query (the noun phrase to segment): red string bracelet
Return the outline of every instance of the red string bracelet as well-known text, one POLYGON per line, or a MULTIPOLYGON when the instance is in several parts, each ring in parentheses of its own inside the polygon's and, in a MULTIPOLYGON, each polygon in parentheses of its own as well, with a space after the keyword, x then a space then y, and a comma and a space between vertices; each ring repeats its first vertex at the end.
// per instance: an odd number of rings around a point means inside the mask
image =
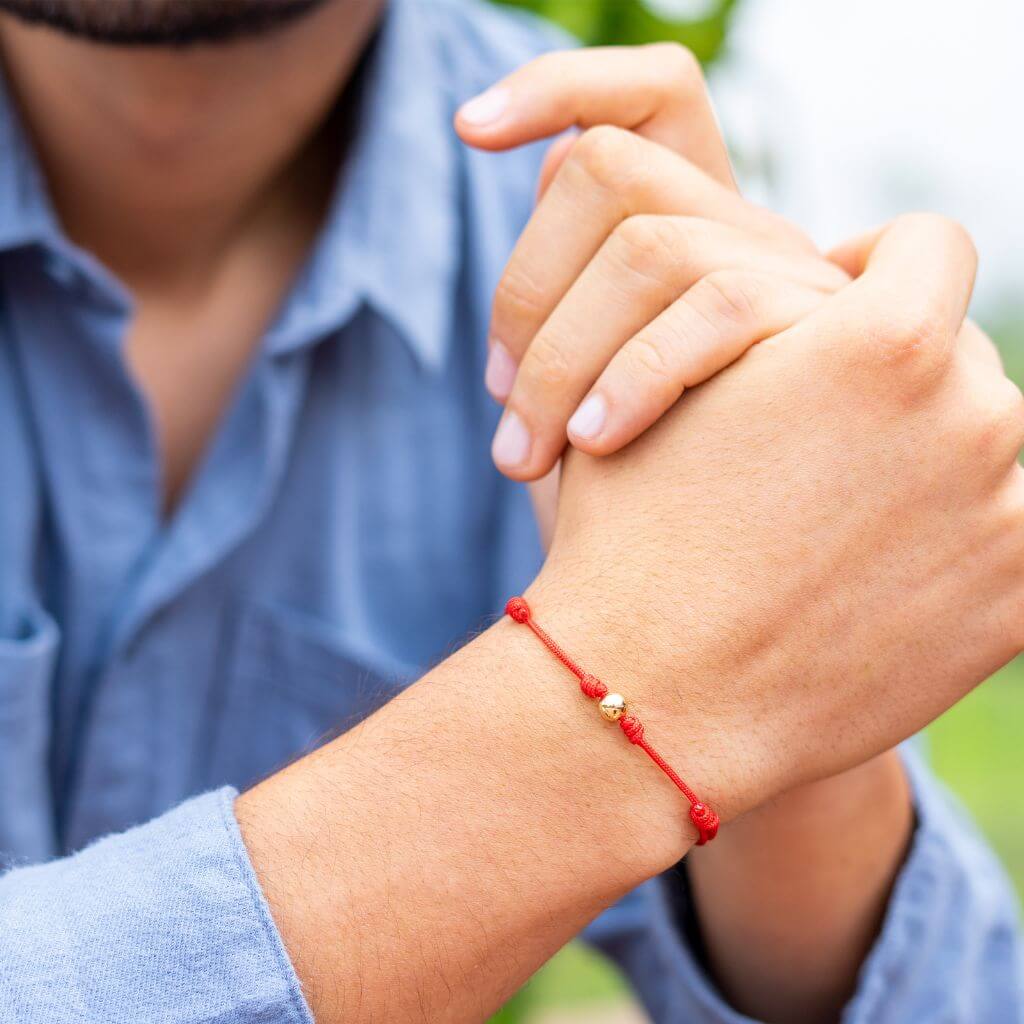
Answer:
POLYGON ((578 678, 581 690, 586 697, 598 700, 601 713, 608 721, 616 721, 629 741, 641 748, 683 794, 690 803, 690 819, 699 833, 697 845, 703 845, 716 837, 719 826, 719 817, 713 809, 701 800, 645 738, 644 726, 636 715, 628 713, 625 698, 618 693, 610 693, 607 686, 595 676, 582 669, 533 618, 528 604, 524 598, 517 596, 506 602, 505 613, 516 622, 527 625, 555 657, 578 678))

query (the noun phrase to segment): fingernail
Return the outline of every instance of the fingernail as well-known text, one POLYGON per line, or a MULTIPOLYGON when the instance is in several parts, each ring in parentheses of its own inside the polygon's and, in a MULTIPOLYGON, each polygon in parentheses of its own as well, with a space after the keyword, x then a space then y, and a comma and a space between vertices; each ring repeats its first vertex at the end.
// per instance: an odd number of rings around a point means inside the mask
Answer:
POLYGON ((601 394, 593 394, 586 398, 577 409, 568 422, 568 429, 569 433, 583 440, 592 440, 598 436, 604 428, 607 416, 607 402, 601 394))
POLYGON ((517 372, 517 365, 506 347, 499 341, 492 341, 485 371, 485 385, 488 391, 495 400, 502 403, 506 400, 511 392, 517 372))
POLYGON ((519 416, 513 411, 508 411, 503 417, 496 432, 492 446, 492 457, 497 465, 512 468, 518 466, 525 462, 530 455, 531 441, 529 433, 519 416))
POLYGON ((459 110, 459 117, 468 124, 479 127, 491 124, 499 118, 507 107, 509 98, 508 91, 501 87, 492 87, 466 102, 459 110))

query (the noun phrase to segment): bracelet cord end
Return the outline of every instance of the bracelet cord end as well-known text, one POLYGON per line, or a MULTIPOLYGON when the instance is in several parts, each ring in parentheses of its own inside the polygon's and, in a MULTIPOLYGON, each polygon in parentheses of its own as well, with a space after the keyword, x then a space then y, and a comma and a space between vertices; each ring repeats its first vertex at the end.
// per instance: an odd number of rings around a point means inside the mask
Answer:
POLYGON ((696 845, 702 846, 714 839, 717 835, 720 823, 719 817, 715 811, 707 805, 700 801, 691 805, 690 818, 698 832, 698 840, 696 845))

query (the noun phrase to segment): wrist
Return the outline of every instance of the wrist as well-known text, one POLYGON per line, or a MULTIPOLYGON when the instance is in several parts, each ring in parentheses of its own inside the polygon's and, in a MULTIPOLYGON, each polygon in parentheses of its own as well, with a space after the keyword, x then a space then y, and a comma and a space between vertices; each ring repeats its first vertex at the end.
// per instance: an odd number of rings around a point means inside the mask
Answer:
POLYGON ((525 596, 551 633, 571 647, 591 671, 629 698, 647 727, 647 736, 717 813, 723 823, 749 811, 796 781, 786 777, 785 755, 777 749, 771 720, 751 718, 742 694, 757 691, 763 684, 762 674, 777 672, 785 653, 771 646, 761 650, 736 631, 728 616, 713 616, 713 595, 705 607, 696 595, 680 610, 668 612, 651 604, 648 588, 622 569, 622 563, 609 565, 606 571, 590 574, 579 572, 567 558, 563 565, 551 558, 525 596))
MULTIPOLYGON (((313 1011, 318 1020, 339 1020, 360 991, 348 965, 365 949, 392 948, 392 961, 405 964, 404 949, 414 958, 444 933, 447 977, 472 972, 499 979, 491 1007, 509 996, 538 966, 608 906, 682 857, 694 840, 684 806, 655 769, 600 716, 544 648, 506 617, 357 727, 238 798, 236 813, 255 869, 295 967, 308 990, 316 994, 319 978, 345 979, 327 987, 313 1011), (516 949, 516 970, 506 978, 508 949, 516 949)), ((429 998, 450 998, 443 986, 429 998)), ((465 1018, 482 1015, 478 1005, 465 1018)), ((425 977, 436 978, 435 963, 425 977)))
POLYGON ((687 838, 703 845, 715 837, 720 819, 706 770, 702 774, 696 765, 713 763, 711 743, 695 709, 673 707, 673 687, 664 673, 647 673, 647 647, 635 632, 629 634, 611 602, 582 600, 547 577, 539 579, 524 597, 509 602, 507 614, 538 649, 545 651, 567 685, 581 694, 586 714, 605 732, 610 732, 627 754, 623 769, 636 774, 643 789, 643 803, 686 823, 687 838), (668 809, 663 803, 665 796, 671 802, 668 809))

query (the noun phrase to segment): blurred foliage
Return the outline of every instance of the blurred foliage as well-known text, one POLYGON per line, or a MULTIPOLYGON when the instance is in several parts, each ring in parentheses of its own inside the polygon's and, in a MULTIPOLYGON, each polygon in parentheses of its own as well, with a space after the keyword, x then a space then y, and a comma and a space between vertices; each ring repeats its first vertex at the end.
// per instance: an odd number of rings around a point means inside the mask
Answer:
POLYGON ((928 729, 926 749, 934 771, 960 799, 988 840, 1016 884, 1018 893, 1024 898, 1024 817, 1021 813, 1020 781, 1024 776, 1024 746, 1021 742, 1021 724, 1024 720, 1024 658, 1019 658, 971 693, 928 729))
POLYGON ((594 1007, 606 1008, 630 999, 628 986, 618 970, 597 953, 581 943, 575 941, 561 951, 538 972, 524 988, 489 1024, 527 1024, 534 1019, 538 1011, 548 1014, 554 1011, 566 1010, 578 1014, 594 1007))
POLYGON ((709 0, 705 3, 678 6, 696 6, 700 12, 695 18, 674 17, 667 13, 673 7, 669 2, 651 3, 646 0, 495 0, 497 2, 530 10, 561 26, 587 45, 632 45, 666 40, 679 42, 690 48, 704 64, 712 61, 721 51, 725 41, 731 15, 739 0, 709 0))

